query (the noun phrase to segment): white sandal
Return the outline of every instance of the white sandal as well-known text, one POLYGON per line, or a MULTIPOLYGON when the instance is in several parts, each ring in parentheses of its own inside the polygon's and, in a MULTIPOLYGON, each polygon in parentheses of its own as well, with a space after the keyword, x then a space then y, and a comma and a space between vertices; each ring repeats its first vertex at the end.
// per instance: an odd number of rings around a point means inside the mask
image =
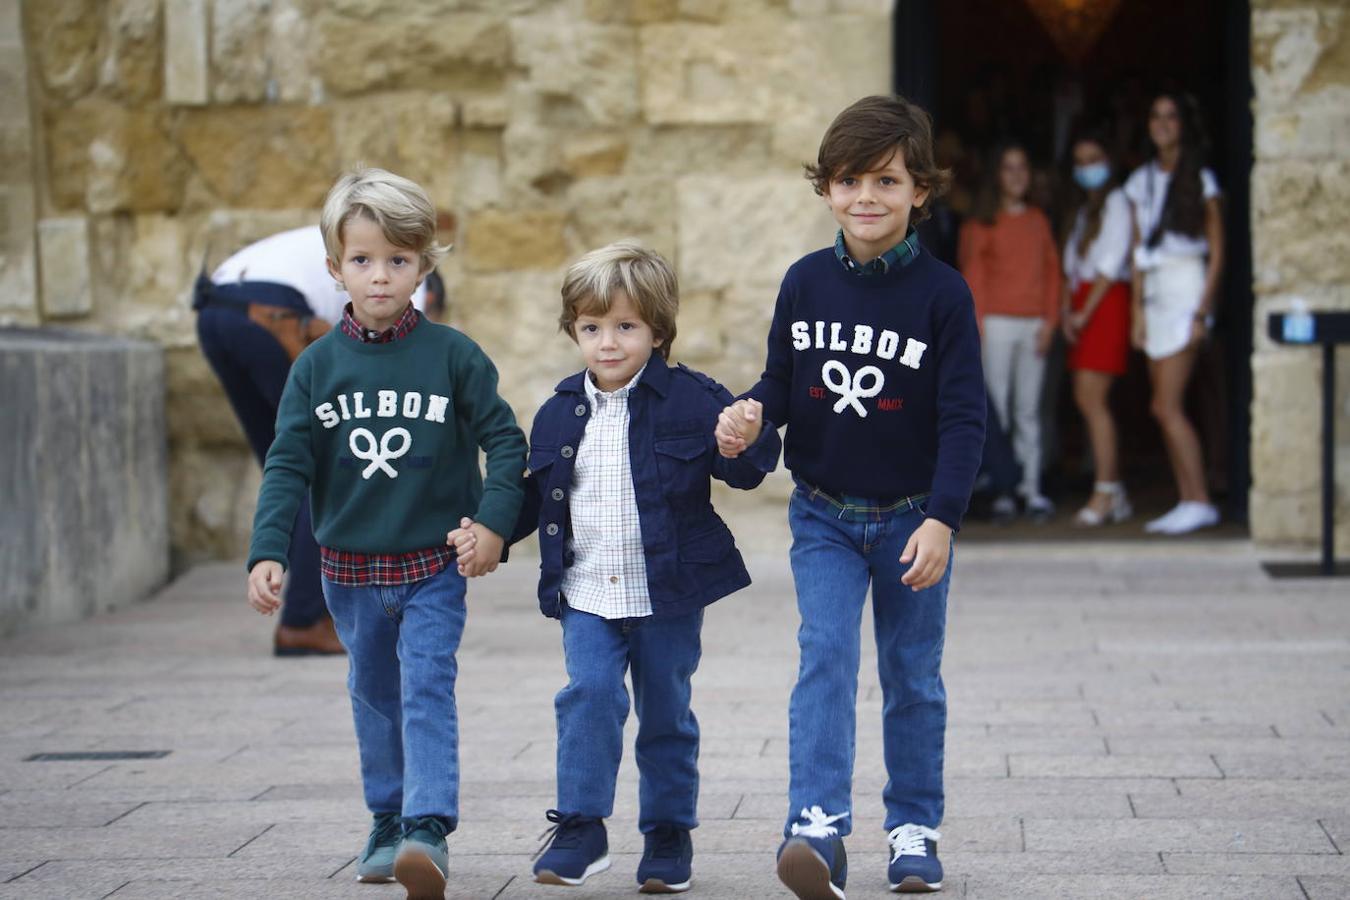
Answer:
POLYGON ((1109 495, 1111 500, 1108 510, 1104 514, 1087 505, 1080 509, 1075 516, 1075 524, 1085 527, 1098 527, 1108 522, 1115 524, 1125 521, 1133 515, 1133 509, 1124 490, 1123 482, 1094 482, 1094 493, 1109 495))

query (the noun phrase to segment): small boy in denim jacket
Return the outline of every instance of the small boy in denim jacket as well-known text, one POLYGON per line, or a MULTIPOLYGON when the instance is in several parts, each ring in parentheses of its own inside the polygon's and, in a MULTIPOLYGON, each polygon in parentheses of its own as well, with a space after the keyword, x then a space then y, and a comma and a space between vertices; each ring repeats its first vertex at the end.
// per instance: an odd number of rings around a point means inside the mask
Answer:
MULTIPOLYGON (((640 827, 645 849, 636 876, 643 892, 680 892, 691 886, 691 831, 697 824, 699 726, 690 708, 691 678, 700 660, 703 607, 751 583, 731 533, 710 503, 710 477, 749 490, 775 468, 781 445, 772 424, 747 435, 747 451, 734 461, 718 454, 712 432, 720 411, 733 401, 727 390, 700 373, 666 363, 676 332, 678 290, 675 275, 664 258, 629 241, 588 252, 568 270, 562 289, 561 329, 578 344, 587 368, 562 381, 534 418, 524 505, 513 542, 539 528, 541 553, 540 604, 543 614, 561 620, 568 684, 557 697, 557 807, 546 814, 555 827, 551 842, 533 867, 536 882, 576 886, 610 866, 604 819, 611 815, 629 703, 624 674, 630 668, 639 723, 635 751, 640 777, 640 827)), ((472 565, 476 551, 467 518, 451 536, 462 564, 472 565)))

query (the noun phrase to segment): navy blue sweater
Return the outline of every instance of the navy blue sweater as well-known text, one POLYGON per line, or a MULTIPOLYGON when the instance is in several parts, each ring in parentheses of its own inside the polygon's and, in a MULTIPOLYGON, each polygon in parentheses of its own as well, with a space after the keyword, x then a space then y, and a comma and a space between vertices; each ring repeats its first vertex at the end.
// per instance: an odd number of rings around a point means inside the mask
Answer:
POLYGON ((959 274, 924 250, 909 264, 881 274, 858 275, 846 270, 829 247, 803 257, 789 269, 782 282, 769 335, 765 372, 748 394, 763 402, 766 420, 786 424, 785 463, 795 476, 831 493, 891 499, 931 492, 925 513, 956 529, 965 513, 982 453, 986 407, 979 336, 970 291, 959 274))

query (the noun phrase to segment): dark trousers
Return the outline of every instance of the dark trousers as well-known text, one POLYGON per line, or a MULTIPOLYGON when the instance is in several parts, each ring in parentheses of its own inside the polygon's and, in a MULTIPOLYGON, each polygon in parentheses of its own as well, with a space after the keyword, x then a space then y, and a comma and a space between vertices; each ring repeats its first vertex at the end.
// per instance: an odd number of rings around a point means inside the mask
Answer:
MULTIPOLYGON (((266 330, 250 321, 242 311, 229 308, 209 306, 198 312, 197 327, 200 346, 223 387, 259 464, 263 463, 274 438, 277 412, 291 361, 280 345, 266 330)), ((308 497, 301 504, 293 527, 288 559, 288 578, 281 615, 281 624, 293 627, 306 627, 327 613, 320 581, 320 556, 311 521, 308 497)))
POLYGON ((1012 494, 1020 483, 1021 475, 1021 467, 1017 460, 1009 438, 991 402, 987 402, 987 418, 984 447, 980 470, 981 475, 987 478, 988 490, 996 496, 1012 494))

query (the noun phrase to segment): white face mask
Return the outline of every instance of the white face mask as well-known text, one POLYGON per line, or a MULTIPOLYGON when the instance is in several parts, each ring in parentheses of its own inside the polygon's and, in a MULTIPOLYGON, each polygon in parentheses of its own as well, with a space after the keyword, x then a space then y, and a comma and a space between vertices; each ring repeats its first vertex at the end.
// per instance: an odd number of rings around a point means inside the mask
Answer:
POLYGON ((1099 188, 1106 184, 1110 177, 1110 166, 1105 161, 1088 165, 1074 167, 1073 173, 1076 183, 1085 190, 1091 191, 1099 188))

